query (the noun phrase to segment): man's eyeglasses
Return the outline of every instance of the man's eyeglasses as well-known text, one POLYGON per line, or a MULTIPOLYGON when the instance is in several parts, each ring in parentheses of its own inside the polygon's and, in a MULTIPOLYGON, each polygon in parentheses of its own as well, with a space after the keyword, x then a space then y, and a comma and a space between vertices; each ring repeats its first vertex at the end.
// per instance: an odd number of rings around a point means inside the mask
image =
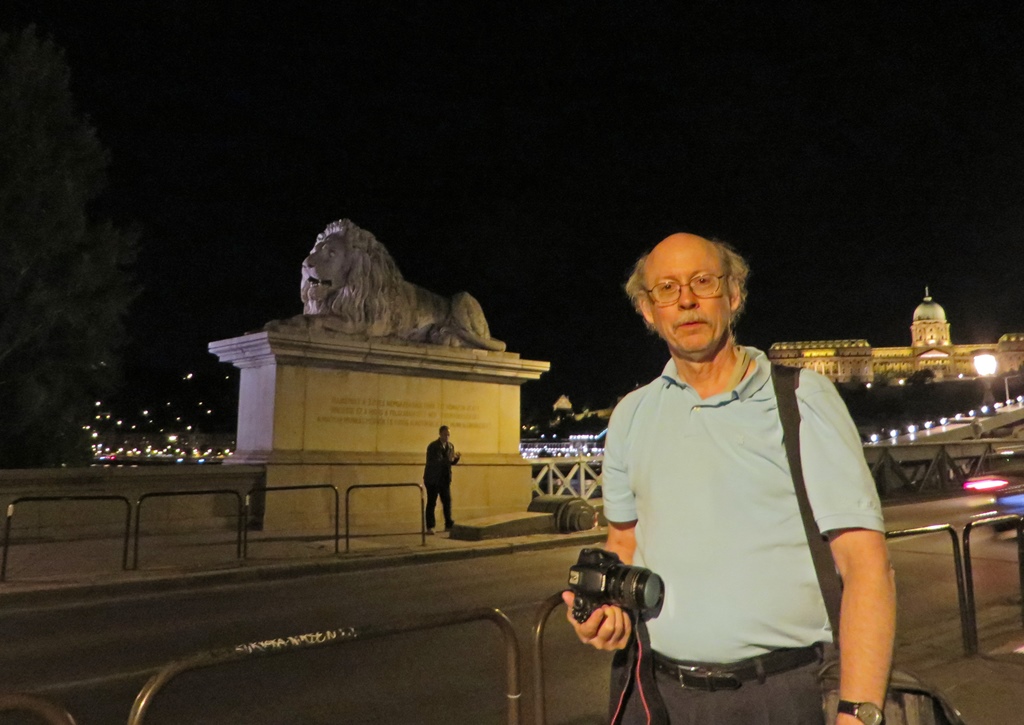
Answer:
MULTIPOLYGON (((689 287, 694 296, 700 298, 707 298, 717 296, 721 289, 721 280, 728 275, 716 275, 701 273, 692 277, 685 285, 689 287)), ((665 280, 646 291, 657 305, 666 306, 674 304, 679 300, 684 283, 673 280, 665 280)))

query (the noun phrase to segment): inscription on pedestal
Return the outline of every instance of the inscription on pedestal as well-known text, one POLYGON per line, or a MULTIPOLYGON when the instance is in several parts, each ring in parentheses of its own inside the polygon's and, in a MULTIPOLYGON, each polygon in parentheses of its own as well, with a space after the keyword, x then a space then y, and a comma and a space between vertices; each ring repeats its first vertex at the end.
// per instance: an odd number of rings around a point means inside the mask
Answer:
POLYGON ((446 425, 457 426, 462 429, 482 429, 489 426, 483 421, 480 406, 450 403, 444 404, 396 399, 349 396, 331 396, 328 413, 316 416, 316 422, 364 425, 418 427, 429 427, 439 425, 442 419, 446 425))

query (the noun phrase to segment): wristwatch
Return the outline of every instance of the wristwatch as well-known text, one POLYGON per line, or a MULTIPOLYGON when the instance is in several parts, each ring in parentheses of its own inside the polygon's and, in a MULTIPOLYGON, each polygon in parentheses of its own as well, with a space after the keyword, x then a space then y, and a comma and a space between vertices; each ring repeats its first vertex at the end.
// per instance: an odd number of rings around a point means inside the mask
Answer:
POLYGON ((866 725, 884 725, 884 716, 882 710, 875 704, 868 702, 853 702, 845 700, 839 700, 837 709, 838 713, 853 715, 859 720, 866 725))

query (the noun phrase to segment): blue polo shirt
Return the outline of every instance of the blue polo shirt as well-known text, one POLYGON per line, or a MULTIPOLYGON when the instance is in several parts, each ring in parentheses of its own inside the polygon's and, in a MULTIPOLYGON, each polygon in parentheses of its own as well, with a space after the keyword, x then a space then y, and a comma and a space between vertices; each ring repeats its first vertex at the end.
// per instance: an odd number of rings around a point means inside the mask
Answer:
MULTIPOLYGON (((703 400, 680 378, 671 359, 658 379, 626 396, 615 409, 608 430, 602 477, 605 516, 612 522, 637 521, 634 564, 652 569, 665 580, 665 602, 660 616, 648 622, 653 649, 676 659, 726 663, 784 647, 798 647, 833 639, 808 548, 782 440, 783 436, 767 356, 756 348, 746 348, 757 368, 733 390, 703 400)), ((854 423, 830 380, 812 371, 802 370, 797 393, 801 418, 801 453, 809 499, 820 530, 859 528, 884 531, 881 508, 854 423)))

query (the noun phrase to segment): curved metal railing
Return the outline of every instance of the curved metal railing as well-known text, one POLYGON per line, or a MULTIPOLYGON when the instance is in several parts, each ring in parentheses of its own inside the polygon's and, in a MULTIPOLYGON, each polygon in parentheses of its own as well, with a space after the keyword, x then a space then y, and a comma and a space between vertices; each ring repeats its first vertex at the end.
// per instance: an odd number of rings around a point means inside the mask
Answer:
POLYGON ((0 693, 0 714, 18 712, 29 713, 40 718, 48 725, 76 725, 76 722, 69 712, 55 703, 36 695, 23 693, 0 693))
MULTIPOLYGON (((340 524, 340 501, 337 487, 330 484, 307 484, 300 485, 254 487, 247 492, 244 499, 245 519, 249 519, 251 508, 251 502, 253 494, 258 492, 263 493, 274 491, 284 491, 330 489, 334 495, 334 553, 339 554, 340 524)), ((248 554, 248 527, 242 527, 242 559, 246 558, 248 554)))
POLYGON ((122 562, 122 569, 127 569, 128 555, 128 547, 131 523, 131 503, 125 496, 117 495, 100 495, 39 496, 26 496, 17 498, 10 502, 7 509, 4 531, 2 561, 0 565, 0 582, 5 581, 7 568, 10 533, 16 504, 26 502, 49 502, 72 501, 101 500, 122 501, 125 505, 126 510, 122 562))
POLYGON ((971 535, 974 529, 1006 523, 1015 523, 1018 555, 1019 584, 1022 596, 1022 623, 1024 623, 1024 517, 1014 514, 1009 514, 979 519, 969 522, 964 528, 962 535, 964 556, 964 574, 966 581, 966 589, 967 609, 969 620, 969 638, 966 644, 966 650, 968 654, 977 654, 979 645, 976 606, 974 591, 973 572, 970 544, 971 535))
POLYGON ((426 547, 426 531, 424 515, 426 503, 424 489, 420 483, 379 483, 377 484, 359 484, 348 487, 345 496, 345 553, 350 553, 350 500, 351 492, 358 489, 409 487, 415 488, 419 491, 420 505, 420 525, 421 545, 426 547))
POLYGON ((519 725, 521 693, 519 679, 520 656, 518 642, 510 620, 501 610, 494 608, 481 608, 458 613, 437 615, 394 626, 361 629, 344 627, 247 643, 231 647, 203 652, 168 664, 151 677, 136 697, 129 716, 128 725, 141 725, 156 695, 177 676, 188 671, 259 657, 274 656, 317 647, 336 646, 357 640, 366 640, 483 620, 490 621, 499 628, 505 645, 506 671, 506 722, 510 725, 519 725))
POLYGON ((196 496, 201 495, 227 495, 234 496, 237 501, 237 527, 236 559, 242 559, 242 540, 244 525, 244 511, 242 497, 238 491, 233 489, 210 489, 206 490, 183 490, 148 492, 141 495, 136 502, 135 511, 135 527, 133 564, 132 569, 137 570, 139 561, 139 542, 140 536, 142 503, 149 498, 166 497, 196 496))
POLYGON ((886 532, 886 539, 902 538, 944 532, 950 535, 953 554, 954 566, 958 598, 958 608, 960 617, 962 641, 965 652, 969 652, 970 642, 970 617, 963 570, 963 562, 960 545, 955 529, 949 524, 936 524, 922 527, 886 532))

